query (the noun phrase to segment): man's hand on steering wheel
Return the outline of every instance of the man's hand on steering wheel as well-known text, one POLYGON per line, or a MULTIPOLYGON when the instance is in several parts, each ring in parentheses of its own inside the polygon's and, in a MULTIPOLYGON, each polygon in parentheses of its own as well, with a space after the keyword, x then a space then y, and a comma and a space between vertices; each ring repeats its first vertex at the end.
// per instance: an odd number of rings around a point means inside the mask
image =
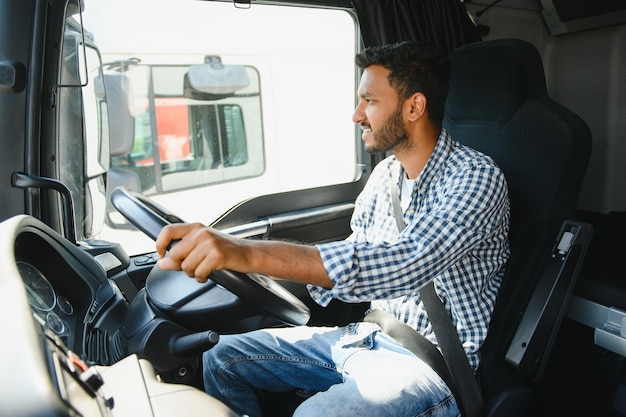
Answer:
POLYGON ((209 274, 214 271, 227 269, 244 273, 254 272, 307 284, 312 284, 330 288, 334 285, 326 273, 319 253, 315 247, 284 242, 242 239, 196 223, 189 224, 174 224, 164 227, 156 240, 157 251, 161 259, 158 264, 162 269, 183 270, 189 277, 193 277, 199 282, 206 282, 209 274), (173 241, 178 241, 169 251, 166 257, 167 246, 173 241))
POLYGON ((245 273, 252 272, 247 270, 245 260, 246 240, 223 233, 199 223, 181 223, 165 226, 160 233, 156 241, 156 249, 160 259, 158 263, 159 267, 166 270, 182 270, 188 276, 194 278, 201 283, 206 283, 211 273, 216 270, 230 269, 245 273))

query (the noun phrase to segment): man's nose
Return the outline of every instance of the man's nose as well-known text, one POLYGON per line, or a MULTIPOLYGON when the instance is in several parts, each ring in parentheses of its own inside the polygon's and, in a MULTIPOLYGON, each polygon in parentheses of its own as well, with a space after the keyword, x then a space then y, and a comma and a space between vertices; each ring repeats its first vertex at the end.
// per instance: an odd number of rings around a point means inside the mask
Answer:
POLYGON ((359 124, 363 122, 366 118, 365 113, 362 108, 362 104, 358 104, 354 111, 352 116, 352 120, 355 124, 359 124))

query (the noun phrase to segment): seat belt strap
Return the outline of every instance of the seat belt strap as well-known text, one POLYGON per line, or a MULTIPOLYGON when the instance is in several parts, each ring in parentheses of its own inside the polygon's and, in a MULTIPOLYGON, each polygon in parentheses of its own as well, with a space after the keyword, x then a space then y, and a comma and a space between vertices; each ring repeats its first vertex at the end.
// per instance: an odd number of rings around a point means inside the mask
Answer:
MULTIPOLYGON (((481 414, 483 406, 483 400, 478 382, 474 374, 455 328, 450 317, 446 312, 442 302, 436 294, 432 280, 419 290, 420 295, 430 321, 449 372, 452 377, 454 386, 449 386, 455 396, 463 415, 467 417, 475 417, 481 414)), ((391 197, 394 214, 398 228, 400 232, 406 227, 403 216, 400 202, 399 187, 396 181, 397 177, 391 176, 391 197)), ((409 346, 417 347, 419 345, 406 341, 405 347, 417 354, 409 346)), ((400 181, 405 174, 403 169, 400 169, 400 181)), ((415 329, 414 334, 421 336, 415 329)), ((405 324, 396 319, 399 324, 405 324)))
POLYGON ((442 354, 436 346, 410 326, 398 320, 386 311, 378 309, 374 309, 367 314, 363 320, 367 322, 376 323, 384 333, 391 337, 417 356, 439 375, 450 389, 455 398, 460 398, 460 394, 457 390, 457 386, 450 372, 442 354))

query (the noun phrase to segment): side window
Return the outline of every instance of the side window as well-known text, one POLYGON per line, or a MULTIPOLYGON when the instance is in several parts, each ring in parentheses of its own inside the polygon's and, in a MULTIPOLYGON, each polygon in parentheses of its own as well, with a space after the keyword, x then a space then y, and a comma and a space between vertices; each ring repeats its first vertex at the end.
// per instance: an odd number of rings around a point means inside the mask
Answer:
MULTIPOLYGON (((231 2, 184 0, 84 0, 83 23, 99 49, 104 63, 111 142, 111 168, 108 173, 107 193, 120 184, 138 191, 186 221, 196 221, 209 224, 238 203, 258 196, 356 181, 361 174, 360 157, 361 139, 351 119, 354 108, 357 77, 354 60, 358 42, 355 16, 346 10, 302 7, 297 5, 265 5, 252 2, 251 7, 241 8, 231 2)), ((122 242, 131 255, 154 250, 154 242, 126 224, 116 210, 108 205, 106 225, 99 238, 122 242)))

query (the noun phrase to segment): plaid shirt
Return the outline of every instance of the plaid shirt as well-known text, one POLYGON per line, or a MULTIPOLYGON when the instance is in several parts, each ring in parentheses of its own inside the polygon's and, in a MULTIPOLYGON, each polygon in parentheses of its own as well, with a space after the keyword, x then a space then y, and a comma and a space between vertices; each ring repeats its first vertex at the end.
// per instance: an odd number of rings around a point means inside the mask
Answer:
POLYGON ((401 166, 394 156, 390 156, 376 166, 357 201, 351 222, 353 233, 346 240, 316 245, 320 253, 326 270, 334 285, 331 290, 309 285, 309 292, 316 302, 325 307, 333 297, 348 302, 371 302, 371 307, 384 310, 414 328, 436 345, 436 338, 417 290, 433 279, 436 291, 452 319, 473 368, 477 369, 479 361, 478 351, 484 340, 508 257, 509 203, 507 186, 503 173, 488 156, 452 140, 443 129, 432 155, 415 183, 409 207, 404 211, 405 228, 400 234, 394 215, 390 190, 393 179, 399 187, 401 166))

